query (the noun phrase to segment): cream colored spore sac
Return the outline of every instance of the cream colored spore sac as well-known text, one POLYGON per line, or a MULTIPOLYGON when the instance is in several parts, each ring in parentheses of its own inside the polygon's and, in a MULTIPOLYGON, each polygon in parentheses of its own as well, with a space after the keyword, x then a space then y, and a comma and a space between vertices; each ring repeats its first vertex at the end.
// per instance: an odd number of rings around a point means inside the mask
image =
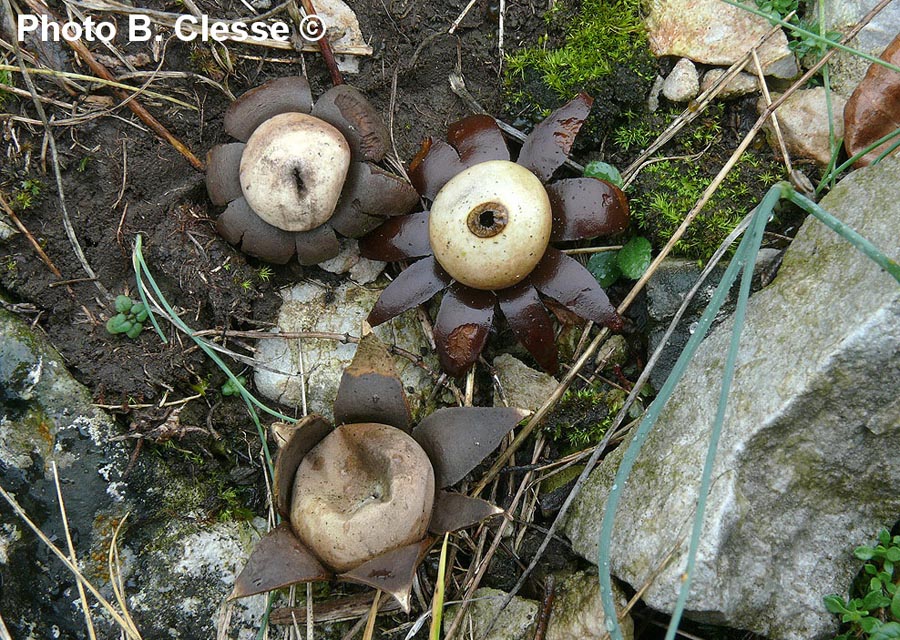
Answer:
POLYGON ((315 117, 301 113, 285 113, 271 118, 260 125, 251 135, 241 158, 240 179, 243 195, 254 212, 271 225, 286 231, 308 231, 330 220, 340 197, 349 166, 351 154, 347 141, 335 127, 315 117))
POLYGON ((548 246, 552 224, 552 216, 549 198, 540 180, 526 168, 509 161, 487 161, 460 172, 444 185, 433 201, 429 222, 429 236, 436 260, 456 280, 462 284, 481 290, 498 290, 517 284, 531 272, 543 256, 548 246))
POLYGON ((433 468, 425 452, 414 439, 400 429, 376 423, 359 423, 338 427, 304 457, 296 474, 292 498, 290 522, 297 535, 319 559, 337 572, 346 571, 383 553, 422 540, 431 518, 435 488, 433 468))

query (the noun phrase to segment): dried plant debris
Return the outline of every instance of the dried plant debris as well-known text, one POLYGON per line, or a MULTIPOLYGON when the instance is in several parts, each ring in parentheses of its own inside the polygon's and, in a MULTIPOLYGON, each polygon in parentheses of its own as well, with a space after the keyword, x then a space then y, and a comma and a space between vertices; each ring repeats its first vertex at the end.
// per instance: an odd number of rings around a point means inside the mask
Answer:
POLYGON ((390 219, 360 241, 363 256, 387 262, 422 258, 403 271, 384 292, 367 319, 375 326, 445 291, 435 323, 435 338, 443 370, 455 376, 466 373, 484 349, 498 306, 513 332, 541 366, 554 374, 559 367, 553 325, 540 294, 555 300, 584 318, 617 330, 623 323, 602 288, 580 263, 549 245, 553 242, 566 242, 616 234, 627 229, 630 211, 624 193, 614 184, 592 177, 551 180, 568 156, 575 138, 591 109, 592 99, 583 93, 549 115, 527 137, 514 163, 496 120, 486 115, 470 116, 450 126, 445 140, 427 138, 409 168, 410 179, 420 195, 431 202, 430 210, 390 219))
POLYGON ((217 220, 217 229, 224 238, 248 254, 276 264, 286 264, 295 254, 301 265, 313 265, 335 257, 340 249, 339 236, 358 238, 381 224, 386 218, 410 212, 418 202, 417 192, 399 177, 377 166, 389 149, 389 132, 379 113, 357 89, 341 84, 324 93, 314 105, 307 79, 298 76, 273 79, 249 91, 229 106, 224 119, 225 132, 241 142, 221 144, 211 149, 207 158, 207 188, 212 204, 227 207, 217 220))
POLYGON ((278 439, 281 445, 275 464, 275 506, 285 521, 261 539, 235 583, 233 597, 243 597, 303 582, 334 579, 367 585, 391 594, 408 613, 413 574, 437 535, 474 525, 503 511, 491 503, 444 490, 461 479, 494 450, 504 436, 528 414, 520 409, 463 407, 438 410, 411 431, 408 403, 387 348, 371 333, 360 341, 355 358, 342 377, 335 404, 338 425, 334 430, 322 416, 308 416, 295 425, 278 425, 278 439))

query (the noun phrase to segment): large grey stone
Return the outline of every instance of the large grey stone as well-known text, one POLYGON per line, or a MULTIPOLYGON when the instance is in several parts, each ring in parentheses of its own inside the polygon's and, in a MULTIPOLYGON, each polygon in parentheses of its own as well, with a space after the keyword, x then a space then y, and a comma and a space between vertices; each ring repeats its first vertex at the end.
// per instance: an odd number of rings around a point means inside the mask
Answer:
MULTIPOLYGON (((688 611, 694 618, 751 630, 775 639, 795 640, 825 637, 834 632, 837 620, 822 607, 823 595, 846 592, 859 566, 852 548, 873 538, 879 528, 892 526, 900 510, 900 285, 816 219, 809 218, 798 233, 773 284, 756 294, 750 301, 726 422, 716 461, 688 611)), ((684 572, 686 543, 697 499, 697 489, 714 415, 731 324, 728 319, 704 341, 670 402, 644 446, 621 498, 612 547, 612 573, 634 586, 640 586, 656 572, 674 548, 673 560, 663 567, 644 597, 649 606, 671 611, 684 572)), ((899 159, 851 174, 822 201, 822 206, 860 231, 895 259, 900 257, 899 159)), ((593 475, 573 507, 565 528, 578 554, 595 561, 599 526, 623 447, 612 454, 593 475)))
MULTIPOLYGON (((59 355, 38 332, 0 308, 0 486, 14 496, 33 521, 65 551, 65 536, 51 468, 56 465, 81 572, 111 601, 115 601, 108 579, 107 554, 118 524, 130 513, 118 538, 121 569, 128 606, 144 638, 213 638, 220 627, 232 638, 255 638, 265 606, 264 596, 235 603, 226 619, 218 615, 238 570, 246 560, 250 546, 265 522, 208 522, 202 504, 224 486, 214 476, 204 481, 179 479, 165 473, 165 462, 150 452, 139 458, 127 479, 125 473, 134 443, 120 439, 120 430, 108 414, 93 406, 90 391, 71 377, 59 355)), ((73 640, 88 637, 74 577, 35 537, 4 501, 0 500, 0 614, 13 637, 73 640)), ((115 625, 91 596, 91 615, 100 638, 120 637, 115 625)))
MULTIPOLYGON (((681 56, 702 64, 729 66, 750 50, 772 27, 767 20, 719 0, 652 0, 649 4, 649 14, 646 20, 651 49, 655 56, 681 56)), ((765 74, 781 78, 789 78, 797 75, 798 67, 794 56, 788 47, 786 35, 780 31, 769 38, 758 50, 758 55, 765 74)))
MULTIPOLYGON (((306 339, 302 340, 273 338, 260 341, 256 353, 257 367, 254 378, 257 390, 266 397, 290 406, 301 407, 305 390, 308 410, 330 417, 342 372, 350 363, 356 350, 355 343, 344 344, 333 339, 306 339)), ((349 281, 332 288, 307 280, 281 292, 284 301, 276 322, 281 332, 315 332, 360 335, 365 319, 378 298, 381 288, 374 285, 364 287, 349 281)), ((428 344, 421 326, 414 313, 408 312, 373 330, 387 344, 394 344, 416 354, 422 353, 428 344)), ((428 373, 407 359, 396 357, 395 362, 413 407, 419 407, 430 394, 432 386, 428 373)), ((433 370, 437 367, 434 356, 427 359, 433 370)))

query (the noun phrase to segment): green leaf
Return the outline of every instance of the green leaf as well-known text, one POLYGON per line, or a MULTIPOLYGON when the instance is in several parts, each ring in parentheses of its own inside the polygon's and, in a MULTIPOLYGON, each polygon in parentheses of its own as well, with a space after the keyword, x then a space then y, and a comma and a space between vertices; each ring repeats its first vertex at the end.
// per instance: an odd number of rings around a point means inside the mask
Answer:
POLYGON ((863 598, 862 608, 868 611, 871 611, 888 607, 891 603, 890 599, 884 596, 881 592, 881 584, 879 581, 877 590, 873 589, 863 598))
POLYGON ((620 188, 623 188, 624 182, 619 171, 613 166, 607 163, 600 161, 591 161, 584 167, 584 176, 596 178, 607 181, 620 188))
POLYGON ((863 568, 865 573, 869 575, 877 575, 878 571, 874 564, 868 563, 866 563, 863 568))
POLYGON ((823 598, 824 605, 828 611, 834 614, 841 614, 847 612, 844 600, 839 595, 828 595, 823 598))
POLYGON ((230 378, 221 386, 221 392, 223 396, 227 396, 238 395, 240 392, 240 387, 246 385, 246 378, 243 376, 236 376, 239 385, 234 383, 230 378))
POLYGON ((900 621, 900 589, 895 588, 891 602, 890 607, 890 611, 891 615, 895 620, 900 621))
POLYGON ((142 302, 137 302, 130 307, 130 312, 132 315, 136 315, 142 311, 144 311, 144 306, 142 302))
POLYGON ((867 560, 872 559, 875 555, 875 549, 867 546, 860 546, 855 549, 854 552, 855 557, 861 560, 867 560))
POLYGON ((889 531, 886 529, 882 529, 879 533, 878 538, 880 543, 885 546, 890 544, 891 538, 889 531))
POLYGON ((602 287, 606 288, 613 284, 621 275, 621 271, 617 263, 616 254, 619 252, 613 251, 605 251, 592 255, 588 262, 587 268, 602 287))
POLYGON ((131 328, 132 324, 123 313, 119 313, 108 320, 106 324, 106 328, 109 333, 114 334, 125 333, 131 328))
POLYGON ((886 559, 894 563, 900 561, 900 548, 894 546, 890 546, 887 550, 885 555, 886 559))
POLYGON ((132 301, 128 296, 124 295, 120 295, 115 298, 114 306, 117 312, 120 313, 127 313, 131 309, 132 305, 132 301))
POLYGON ((139 312, 135 314, 135 320, 142 323, 147 320, 148 316, 148 312, 143 306, 139 312))
POLYGON ((876 618, 869 616, 861 618, 858 622, 859 626, 868 634, 870 634, 881 626, 881 621, 876 618))
POLYGON ((128 337, 132 339, 136 339, 139 336, 143 329, 143 324, 139 322, 134 322, 130 328, 125 332, 128 337))
POLYGON ((900 623, 892 621, 882 624, 870 635, 869 640, 895 640, 900 639, 900 623))
POLYGON ((627 242, 617 254, 617 264, 621 270, 623 275, 627 278, 636 280, 642 276, 649 266, 651 262, 651 244, 645 237, 636 237, 627 242))

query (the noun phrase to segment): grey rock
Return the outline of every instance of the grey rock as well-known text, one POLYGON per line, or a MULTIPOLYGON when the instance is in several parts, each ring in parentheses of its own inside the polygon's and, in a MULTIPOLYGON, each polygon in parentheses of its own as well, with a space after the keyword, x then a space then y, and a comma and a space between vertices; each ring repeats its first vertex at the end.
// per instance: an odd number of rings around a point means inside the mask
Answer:
MULTIPOLYGON (((693 287, 703 270, 693 260, 670 259, 664 261, 648 281, 645 289, 648 318, 648 352, 652 354, 656 350, 685 297, 693 287)), ((688 306, 683 318, 670 337, 656 365, 650 375, 650 382, 657 389, 661 388, 702 315, 727 267, 722 264, 715 268, 688 306)), ((775 249, 762 248, 758 253, 754 270, 754 291, 761 286, 760 277, 780 259, 782 252, 775 249)), ((727 318, 734 309, 734 289, 730 294, 715 320, 713 326, 727 318)))
MULTIPOLYGON (((305 390, 308 410, 329 417, 343 370, 351 361, 356 349, 355 345, 331 339, 288 340, 275 338, 260 341, 256 352, 257 366, 254 376, 256 388, 263 396, 289 406, 301 407, 305 390)), ((343 283, 332 289, 314 282, 303 282, 281 292, 284 301, 276 322, 281 332, 317 332, 360 335, 365 319, 379 296, 381 288, 377 286, 363 287, 353 283, 343 283)), ((375 328, 375 333, 387 344, 394 344, 418 355, 428 343, 414 313, 410 312, 375 328)), ((397 357, 395 362, 414 409, 427 399, 433 386, 428 373, 408 360, 397 357)), ((429 356, 428 362, 434 371, 437 366, 433 356, 429 356)))
POLYGON ((598 366, 602 364, 605 367, 610 367, 625 364, 628 353, 628 345, 626 339, 620 335, 612 335, 598 348, 595 361, 598 366))
MULTIPOLYGON (((886 5, 847 45, 868 54, 878 56, 896 36, 900 30, 900 0, 894 0, 886 5)), ((831 88, 848 97, 863 78, 870 62, 848 52, 837 51, 829 62, 831 88)), ((877 4, 877 0, 823 0, 826 29, 846 33, 867 13, 877 4)), ((807 18, 811 23, 818 20, 818 3, 810 3, 807 18)))
POLYGON ((333 258, 318 265, 322 269, 335 274, 341 274, 348 273, 352 281, 361 285, 368 284, 375 281, 385 268, 386 263, 361 257, 357 240, 342 238, 340 242, 340 253, 333 258))
MULTIPOLYGON (((808 218, 788 251, 774 283, 751 297, 724 431, 719 447, 687 613, 697 619, 750 630, 775 639, 795 640, 827 637, 836 630, 836 618, 825 610, 821 598, 828 593, 846 593, 859 566, 851 551, 894 523, 900 508, 900 356, 900 285, 816 219, 808 218)), ((673 560, 661 570, 644 597, 649 606, 671 612, 685 566, 686 541, 697 500, 697 489, 716 406, 730 326, 729 319, 704 341, 655 429, 649 435, 622 496, 612 546, 612 572, 635 587, 645 583, 674 548, 673 560)), ((896 197, 900 160, 892 159, 853 173, 823 199, 821 205, 896 258, 900 257, 900 200, 896 197)), ((564 528, 576 552, 594 561, 599 525, 623 446, 602 463, 576 502, 564 528)))
MULTIPOLYGON (((498 611, 507 594, 499 589, 482 588, 474 591, 473 600, 466 612, 462 628, 467 630, 471 628, 474 632, 474 637, 483 640, 519 640, 532 637, 539 607, 537 602, 515 596, 503 611, 498 611), (488 628, 492 629, 486 636, 488 628)), ((445 633, 456 614, 458 606, 451 606, 445 611, 444 619, 445 633)))
MULTIPOLYGON (((655 56, 676 56, 689 58, 695 62, 712 65, 729 66, 753 48, 772 27, 765 19, 717 0, 651 0, 646 21, 651 50, 655 56)), ((798 67, 794 56, 787 45, 787 39, 783 31, 778 31, 757 50, 765 74, 781 78, 790 78, 797 75, 798 67)))
POLYGON ((502 354, 494 359, 493 366, 503 392, 503 398, 499 397, 495 389, 493 405, 515 407, 535 411, 542 405, 558 386, 558 382, 549 374, 530 368, 521 361, 508 354, 502 354))
MULTIPOLYGON (((117 524, 130 514, 118 538, 121 571, 129 609, 144 638, 213 638, 221 625, 229 636, 248 640, 256 636, 265 602, 251 600, 235 604, 228 618, 220 618, 222 604, 257 532, 249 523, 203 521, 199 503, 219 486, 202 490, 194 484, 163 477, 161 460, 150 454, 141 457, 127 480, 124 476, 134 442, 121 439, 119 429, 107 413, 93 406, 90 391, 71 377, 57 352, 22 322, 0 308, 0 486, 14 496, 35 523, 65 551, 65 531, 59 511, 52 470, 56 465, 81 572, 111 601, 115 601, 108 579, 107 556, 117 524), (196 494, 196 511, 184 508, 184 494, 196 494)), ((0 500, 0 599, 3 618, 13 637, 77 639, 88 637, 74 578, 34 536, 4 501, 0 500)), ((120 637, 114 622, 90 596, 92 617, 99 637, 120 637)))
MULTIPOLYGON (((605 618, 600 597, 600 587, 596 571, 580 571, 560 578, 556 586, 555 595, 546 633, 545 640, 601 640, 609 636, 605 627, 605 618)), ((626 614, 620 625, 625 640, 631 640, 634 636, 634 624, 630 615, 626 614)), ((619 608, 624 608, 628 600, 620 588, 614 583, 614 600, 619 608)))
MULTIPOLYGON (((788 152, 792 158, 812 160, 822 167, 827 166, 831 159, 829 115, 826 91, 822 86, 811 89, 798 90, 789 96, 776 112, 780 129, 788 152)), ((846 98, 833 92, 830 97, 832 117, 832 128, 835 140, 840 140, 843 136, 843 112, 846 98)), ((771 119, 765 123, 766 135, 770 145, 779 156, 780 150, 771 119)), ((763 97, 757 101, 757 109, 761 114, 767 106, 763 97)), ((781 95, 773 92, 772 101, 781 95)))
POLYGON ((699 81, 699 75, 695 65, 688 58, 681 58, 676 64, 664 82, 662 88, 662 92, 665 97, 673 102, 679 103, 688 102, 697 96, 700 88, 699 81))
MULTIPOLYGON (((759 90, 758 81, 756 77, 750 74, 744 72, 740 72, 729 81, 728 81, 719 93, 717 97, 722 100, 740 97, 755 92, 759 90)), ((726 73, 725 69, 709 69, 704 75, 700 84, 700 88, 702 92, 706 91, 722 77, 726 73)))

